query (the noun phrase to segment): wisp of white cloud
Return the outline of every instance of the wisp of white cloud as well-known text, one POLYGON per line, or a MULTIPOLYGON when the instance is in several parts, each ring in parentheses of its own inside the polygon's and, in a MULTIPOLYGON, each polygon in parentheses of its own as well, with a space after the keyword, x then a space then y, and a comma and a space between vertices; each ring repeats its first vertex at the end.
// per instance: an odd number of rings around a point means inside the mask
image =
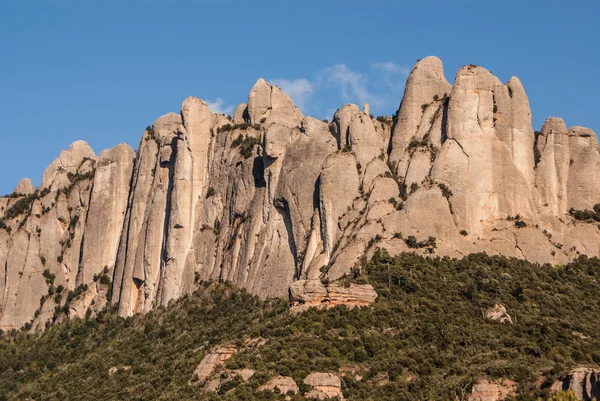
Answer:
POLYGON ((404 66, 400 66, 388 61, 389 62, 380 62, 371 64, 371 66, 374 70, 378 70, 390 74, 395 74, 407 76, 410 74, 410 68, 404 66))
POLYGON ((229 115, 231 115, 234 109, 234 106, 230 106, 224 107, 225 101, 221 98, 217 98, 213 101, 207 101, 207 104, 212 112, 215 113, 221 113, 229 115))
POLYGON ((411 69, 405 66, 401 66, 397 65, 392 62, 388 61, 389 62, 379 62, 371 64, 371 68, 381 74, 386 85, 390 87, 393 91, 399 91, 403 89, 405 84, 406 77, 410 74, 411 69))
POLYGON ((363 75, 358 72, 350 70, 345 64, 337 64, 335 65, 324 69, 319 72, 317 79, 318 82, 323 83, 328 86, 340 86, 342 91, 342 100, 346 102, 350 100, 353 94, 361 103, 369 100, 370 95, 367 86, 367 80, 363 75))
POLYGON ((280 87, 292 99, 296 106, 306 113, 310 111, 309 101, 314 94, 322 89, 329 88, 339 88, 342 101, 346 103, 354 102, 360 104, 367 102, 376 107, 382 107, 399 101, 399 92, 403 89, 406 78, 410 72, 410 68, 388 61, 371 63, 371 74, 358 72, 349 68, 344 64, 336 64, 318 71, 314 79, 301 78, 295 79, 271 79, 270 82, 280 87))
POLYGON ((304 110, 307 101, 313 93, 314 86, 310 81, 304 78, 292 80, 284 79, 273 79, 269 81, 274 84, 280 88, 290 97, 296 106, 302 110, 304 110))

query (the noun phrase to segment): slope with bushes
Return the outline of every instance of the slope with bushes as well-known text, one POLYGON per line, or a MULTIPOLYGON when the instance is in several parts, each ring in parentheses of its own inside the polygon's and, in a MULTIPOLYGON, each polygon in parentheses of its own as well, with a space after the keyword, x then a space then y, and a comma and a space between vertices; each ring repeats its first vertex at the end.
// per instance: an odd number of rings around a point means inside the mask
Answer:
POLYGON ((51 325, 43 334, 29 334, 23 331, 4 332, 0 340, 0 399, 71 400, 153 400, 157 399, 258 400, 283 399, 283 395, 255 390, 274 375, 290 376, 299 384, 300 392, 291 399, 302 399, 307 389, 302 380, 311 372, 332 372, 341 376, 343 394, 347 400, 448 400, 461 399, 468 394, 473 383, 483 377, 512 379, 518 383, 518 399, 525 400, 550 397, 549 386, 574 366, 600 364, 600 260, 583 257, 565 266, 536 265, 521 260, 473 254, 461 260, 423 257, 405 253, 393 258, 379 249, 370 262, 363 262, 362 274, 347 280, 374 284, 379 296, 373 307, 349 310, 344 307, 310 311, 296 316, 289 315, 287 301, 278 299, 263 301, 225 283, 206 284, 193 294, 149 313, 128 318, 118 317, 114 310, 105 310, 96 317, 51 325), (206 393, 201 386, 188 384, 198 363, 214 346, 228 344, 240 347, 248 338, 266 338, 265 345, 237 353, 222 366, 223 371, 250 368, 258 372, 247 382, 234 380, 213 393, 206 393), (505 305, 514 323, 504 324, 487 320, 484 312, 498 303, 505 305))

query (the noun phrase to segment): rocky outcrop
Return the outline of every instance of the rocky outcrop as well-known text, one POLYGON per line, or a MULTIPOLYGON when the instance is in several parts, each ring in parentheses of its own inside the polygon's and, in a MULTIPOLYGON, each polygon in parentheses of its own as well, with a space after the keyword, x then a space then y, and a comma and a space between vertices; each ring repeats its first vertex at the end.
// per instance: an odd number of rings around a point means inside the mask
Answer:
POLYGON ((344 399, 341 389, 341 383, 340 379, 337 375, 329 373, 310 373, 304 380, 305 384, 314 388, 305 394, 305 398, 312 398, 322 400, 336 398, 340 400, 344 399))
POLYGON ((305 311, 312 307, 321 308, 330 308, 341 305, 344 305, 349 308, 368 306, 374 302, 377 296, 376 292, 370 284, 351 284, 347 287, 342 286, 334 283, 325 285, 319 280, 299 280, 294 282, 290 288, 290 297, 291 313, 297 313, 305 311))
POLYGON ((124 143, 97 156, 84 141, 75 142, 48 166, 38 189, 24 179, 10 196, 0 197, 0 319, 1 329, 17 328, 31 321, 39 328, 65 305, 49 295, 59 287, 80 297, 66 308, 71 317, 93 313, 105 294, 123 317, 146 312, 194 290, 201 281, 219 280, 231 282, 263 298, 292 296, 293 311, 313 306, 367 305, 376 298, 372 288, 364 286, 343 287, 335 281, 360 270, 362 256, 380 247, 393 254, 406 251, 457 258, 476 251, 525 258, 533 262, 563 264, 580 255, 600 256, 600 227, 583 220, 575 220, 572 213, 600 205, 600 153, 595 132, 582 127, 568 128, 559 118, 549 118, 539 132, 533 132, 528 98, 521 82, 514 77, 504 84, 482 67, 470 65, 458 70, 453 86, 446 79, 441 61, 434 56, 419 60, 410 74, 397 116, 376 119, 353 104, 344 105, 334 114, 332 124, 304 116, 282 90, 259 78, 245 103, 239 105, 232 117, 213 113, 206 102, 193 96, 184 100, 179 113, 167 113, 145 129, 136 153, 124 143))
POLYGON ((257 389, 257 392, 266 391, 273 391, 277 388, 281 394, 296 394, 299 390, 298 386, 295 382, 291 377, 281 376, 277 376, 272 378, 265 384, 261 386, 257 389))
POLYGON ((473 385, 471 394, 467 396, 467 401, 501 401, 517 394, 516 393, 517 386, 514 381, 506 379, 500 379, 493 381, 483 379, 473 385))
POLYGON ((32 182, 29 178, 24 178, 18 183, 13 192, 15 194, 29 195, 34 193, 35 192, 35 188, 32 182))
POLYGON ((237 349, 233 347, 219 347, 206 354, 194 371, 194 381, 204 382, 208 378, 212 375, 216 367, 222 365, 236 353, 237 349))
POLYGON ((133 150, 128 144, 121 144, 109 150, 101 152, 97 161, 93 187, 90 197, 90 204, 86 218, 85 234, 82 243, 80 275, 79 282, 90 285, 94 276, 98 274, 105 268, 110 272, 114 271, 118 247, 126 211, 129 188, 135 155, 133 150))
POLYGON ((506 306, 500 304, 496 304, 496 305, 485 312, 485 317, 490 320, 499 322, 500 323, 507 323, 512 324, 513 322, 511 316, 507 312, 506 306))
POLYGON ((600 370, 594 368, 581 367, 571 370, 568 375, 563 380, 555 382, 552 386, 551 390, 555 392, 561 390, 570 390, 576 395, 579 400, 586 401, 591 401, 600 398, 600 370))

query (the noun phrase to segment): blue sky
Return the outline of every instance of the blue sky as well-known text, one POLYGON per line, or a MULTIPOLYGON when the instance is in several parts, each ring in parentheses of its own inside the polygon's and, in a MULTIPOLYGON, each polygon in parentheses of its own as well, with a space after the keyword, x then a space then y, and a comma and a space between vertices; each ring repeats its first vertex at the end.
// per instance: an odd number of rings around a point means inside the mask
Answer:
POLYGON ((91 0, 1 0, 0 8, 0 134, 3 140, 0 149, 0 193, 10 193, 20 178, 29 177, 38 185, 45 167, 77 138, 87 141, 97 153, 124 141, 136 148, 144 128, 165 112, 178 111, 184 97, 196 95, 224 112, 247 100, 248 92, 259 76, 276 83, 289 92, 306 114, 328 119, 343 103, 369 101, 374 115, 390 115, 398 109, 407 73, 418 58, 436 54, 444 63, 447 79, 452 82, 457 69, 466 64, 483 65, 505 82, 513 75, 520 77, 530 98, 535 130, 539 128, 547 116, 561 116, 570 125, 583 125, 600 132, 600 43, 600 1, 506 0, 432 0, 428 1, 280 0, 275 1, 91 0))

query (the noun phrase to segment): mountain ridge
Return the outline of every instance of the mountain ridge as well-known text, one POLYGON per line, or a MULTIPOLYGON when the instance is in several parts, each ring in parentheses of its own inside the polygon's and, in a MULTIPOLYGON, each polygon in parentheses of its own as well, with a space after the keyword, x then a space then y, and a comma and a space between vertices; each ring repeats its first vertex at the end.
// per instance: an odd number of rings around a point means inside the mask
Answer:
POLYGON ((304 115, 280 89, 259 78, 250 92, 247 104, 238 105, 233 117, 212 113, 206 102, 192 96, 184 100, 180 113, 167 113, 144 131, 137 153, 124 143, 96 155, 84 141, 76 141, 46 168, 39 189, 26 179, 18 184, 13 195, 0 198, 0 266, 0 329, 17 328, 32 320, 35 328, 56 317, 54 311, 62 307, 69 317, 82 317, 88 309, 96 312, 108 302, 117 305, 122 317, 148 311, 196 289, 198 280, 227 280, 263 298, 286 296, 291 285, 297 281, 338 280, 357 267, 363 254, 371 255, 376 245, 395 255, 411 249, 427 254, 455 257, 482 251, 543 263, 564 264, 582 254, 598 257, 600 229, 591 214, 600 199, 600 158, 597 136, 584 127, 567 128, 561 118, 548 118, 539 133, 533 131, 527 94, 517 77, 504 84, 482 67, 468 65, 458 70, 453 86, 446 81, 440 59, 431 56, 418 61, 410 73, 397 116, 375 118, 352 104, 341 107, 330 124, 304 115), (53 296, 58 287, 81 293, 75 303, 53 296))

